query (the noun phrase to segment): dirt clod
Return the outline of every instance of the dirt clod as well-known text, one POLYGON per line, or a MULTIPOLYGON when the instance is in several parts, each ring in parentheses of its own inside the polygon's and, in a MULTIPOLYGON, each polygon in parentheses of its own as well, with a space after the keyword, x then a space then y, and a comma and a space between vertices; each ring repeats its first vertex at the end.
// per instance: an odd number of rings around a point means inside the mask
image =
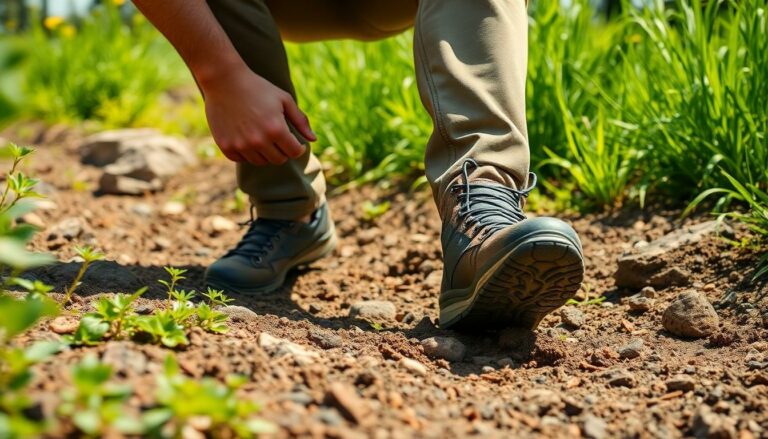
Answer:
POLYGON ((709 336, 717 330, 719 323, 719 317, 711 304, 703 294, 692 291, 688 291, 679 295, 670 305, 666 310, 663 315, 662 321, 664 328, 673 334, 683 337, 699 338, 709 336))

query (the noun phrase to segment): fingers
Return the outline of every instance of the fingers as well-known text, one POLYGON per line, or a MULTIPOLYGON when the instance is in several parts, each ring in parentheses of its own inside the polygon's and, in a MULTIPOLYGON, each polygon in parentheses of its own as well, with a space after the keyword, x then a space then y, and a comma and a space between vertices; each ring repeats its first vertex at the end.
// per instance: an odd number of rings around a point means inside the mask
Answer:
POLYGON ((306 147, 300 143, 296 137, 291 133, 286 124, 284 132, 275 138, 275 144, 281 151, 284 155, 290 158, 298 158, 305 152, 306 147))
POLYGON ((317 136, 312 130, 308 118, 299 108, 292 97, 287 93, 283 100, 283 107, 284 113, 289 122, 296 128, 303 137, 310 141, 317 141, 317 136))

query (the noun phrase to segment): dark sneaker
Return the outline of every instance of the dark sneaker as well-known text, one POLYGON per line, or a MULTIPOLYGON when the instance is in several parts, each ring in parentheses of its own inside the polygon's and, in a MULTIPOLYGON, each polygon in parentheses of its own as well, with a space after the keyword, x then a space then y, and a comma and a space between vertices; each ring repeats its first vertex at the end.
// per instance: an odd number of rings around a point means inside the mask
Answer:
POLYGON ((544 316, 561 306, 577 292, 583 279, 584 269, 581 242, 571 226, 557 219, 543 217, 527 219, 522 210, 522 202, 536 184, 535 174, 531 174, 533 181, 528 189, 518 190, 494 181, 479 179, 470 180, 470 168, 478 168, 478 164, 471 159, 464 163, 463 174, 450 188, 455 203, 449 216, 444 216, 442 241, 445 265, 440 300, 440 327, 475 331, 513 326, 535 328, 544 316))
POLYGON ((251 219, 247 232, 237 246, 208 268, 205 275, 206 284, 213 288, 247 294, 266 293, 276 290, 283 285, 287 274, 291 269, 318 259, 332 252, 336 245, 335 228, 328 211, 327 204, 323 204, 313 215, 309 223, 293 221, 268 219, 251 219))

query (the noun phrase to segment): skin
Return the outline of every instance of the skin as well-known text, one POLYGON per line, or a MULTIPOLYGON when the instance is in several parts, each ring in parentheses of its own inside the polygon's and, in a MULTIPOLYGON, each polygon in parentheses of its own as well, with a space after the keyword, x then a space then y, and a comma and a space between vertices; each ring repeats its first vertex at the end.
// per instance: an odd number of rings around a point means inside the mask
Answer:
POLYGON ((308 118, 299 108, 291 95, 250 70, 236 50, 204 0, 134 0, 135 5, 172 44, 188 66, 196 80, 205 99, 206 116, 214 139, 224 155, 232 161, 250 163, 256 165, 279 165, 304 154, 305 148, 290 131, 287 120, 309 141, 316 141, 316 136, 310 126, 308 118))

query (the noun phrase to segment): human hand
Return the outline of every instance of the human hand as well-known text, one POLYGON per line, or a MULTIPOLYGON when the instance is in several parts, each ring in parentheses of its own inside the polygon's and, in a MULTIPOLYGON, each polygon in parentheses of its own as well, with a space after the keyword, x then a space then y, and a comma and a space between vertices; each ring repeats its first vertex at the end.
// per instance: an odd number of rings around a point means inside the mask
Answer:
POLYGON ((208 121, 214 139, 224 155, 231 160, 238 162, 246 162, 256 165, 280 165, 292 158, 297 158, 304 153, 306 146, 302 144, 290 130, 289 123, 305 138, 310 141, 318 140, 311 128, 307 117, 299 108, 291 95, 245 67, 233 70, 201 85, 205 98, 205 108, 208 121))

